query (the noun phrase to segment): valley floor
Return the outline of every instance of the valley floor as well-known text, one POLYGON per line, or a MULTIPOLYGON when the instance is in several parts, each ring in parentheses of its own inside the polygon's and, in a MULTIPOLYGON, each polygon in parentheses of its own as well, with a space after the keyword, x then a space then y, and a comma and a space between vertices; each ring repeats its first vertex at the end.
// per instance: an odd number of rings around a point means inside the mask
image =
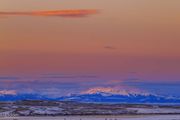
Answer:
POLYGON ((180 115, 133 115, 135 116, 131 115, 130 116, 128 115, 124 115, 120 116, 68 116, 64 117, 66 116, 56 117, 9 117, 5 118, 1 117, 0 120, 180 120, 180 115))

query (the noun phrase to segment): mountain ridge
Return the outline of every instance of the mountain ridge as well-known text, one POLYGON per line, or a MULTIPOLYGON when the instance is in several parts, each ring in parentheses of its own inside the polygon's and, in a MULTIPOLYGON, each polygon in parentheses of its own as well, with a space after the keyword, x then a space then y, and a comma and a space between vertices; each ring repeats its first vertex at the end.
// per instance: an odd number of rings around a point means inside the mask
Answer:
POLYGON ((48 96, 37 94, 25 94, 7 95, 0 95, 0 101, 11 101, 28 100, 40 100, 65 101, 81 102, 86 103, 180 103, 180 98, 178 97, 163 96, 159 95, 151 94, 134 94, 130 93, 127 95, 115 94, 104 92, 96 92, 98 93, 86 94, 72 94, 68 96, 64 96, 58 97, 53 98, 48 96))

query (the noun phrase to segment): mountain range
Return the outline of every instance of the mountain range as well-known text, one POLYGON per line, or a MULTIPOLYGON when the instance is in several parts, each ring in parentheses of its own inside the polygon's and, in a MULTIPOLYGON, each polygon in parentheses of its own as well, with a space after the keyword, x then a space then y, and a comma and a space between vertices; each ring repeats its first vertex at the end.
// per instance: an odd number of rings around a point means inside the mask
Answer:
POLYGON ((61 101, 72 101, 76 102, 93 103, 180 103, 180 98, 176 97, 172 97, 156 95, 152 94, 130 94, 132 93, 126 94, 115 94, 104 92, 96 92, 98 93, 94 93, 88 94, 89 93, 83 94, 74 94, 67 96, 52 98, 47 96, 36 94, 11 94, 13 95, 7 94, 1 94, 0 97, 0 101, 11 101, 28 100, 44 100, 61 101))

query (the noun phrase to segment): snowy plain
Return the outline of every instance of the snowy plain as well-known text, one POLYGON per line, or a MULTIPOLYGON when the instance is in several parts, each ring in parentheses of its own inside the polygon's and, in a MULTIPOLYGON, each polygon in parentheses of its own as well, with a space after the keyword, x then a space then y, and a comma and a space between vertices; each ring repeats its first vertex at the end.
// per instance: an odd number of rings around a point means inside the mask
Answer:
POLYGON ((131 116, 127 115, 123 115, 121 116, 68 116, 52 117, 8 117, 0 118, 0 120, 180 120, 180 115, 137 115, 133 116, 133 115, 131 116))

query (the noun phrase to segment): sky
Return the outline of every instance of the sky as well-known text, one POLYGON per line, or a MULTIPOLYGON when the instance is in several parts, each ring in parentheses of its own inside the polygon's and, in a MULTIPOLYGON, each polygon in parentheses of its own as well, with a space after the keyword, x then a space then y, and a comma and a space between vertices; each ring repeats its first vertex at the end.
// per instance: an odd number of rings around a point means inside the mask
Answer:
POLYGON ((1 0, 0 3, 0 88, 0 94, 31 93, 38 93, 53 96, 62 96, 70 94, 74 94, 85 93, 92 90, 101 89, 106 91, 110 89, 120 91, 153 93, 171 96, 180 96, 178 92, 180 88, 180 13, 179 0, 114 0, 97 0, 42 0, 1 0))

